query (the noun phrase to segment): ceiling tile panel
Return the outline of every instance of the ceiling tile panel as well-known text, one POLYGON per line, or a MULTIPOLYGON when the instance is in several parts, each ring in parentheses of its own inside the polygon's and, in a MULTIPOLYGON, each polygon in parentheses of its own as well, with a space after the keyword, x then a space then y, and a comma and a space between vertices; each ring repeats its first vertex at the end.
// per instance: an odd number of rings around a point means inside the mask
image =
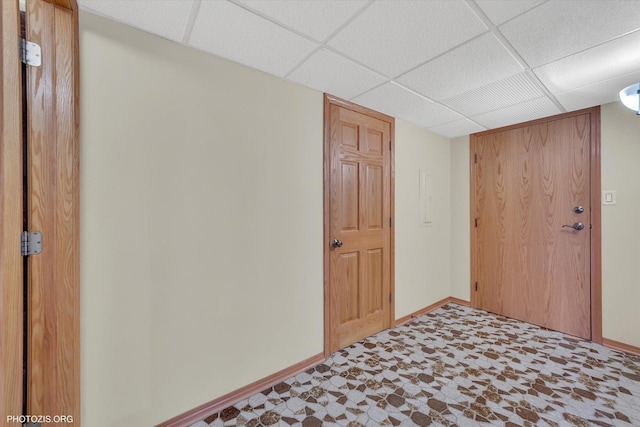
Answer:
POLYGON ((389 77, 394 77, 486 31, 486 27, 463 1, 432 1, 398 0, 396 1, 379 1, 374 3, 335 36, 327 43, 332 47, 389 77))
POLYGON ((235 0, 235 2, 246 6, 280 23, 307 35, 316 40, 323 41, 334 32, 367 3, 367 0, 335 0, 311 1, 272 0, 268 1, 260 0, 235 0))
POLYGON ((438 101, 480 87, 522 71, 524 70, 513 57, 503 46, 493 34, 486 33, 436 58, 396 79, 400 83, 430 98, 438 101))
POLYGON ((118 0, 79 0, 78 4, 83 9, 98 14, 151 33, 176 41, 182 41, 193 1, 177 0, 168 0, 159 2, 153 1, 118 0))
POLYGON ((349 99, 385 82, 386 78, 371 71, 335 53, 323 48, 314 54, 288 76, 289 79, 317 90, 335 95, 345 99, 349 99))
POLYGON ((520 0, 516 1, 512 0, 476 0, 476 2, 487 16, 494 24, 498 25, 503 23, 542 3, 547 0, 520 0))
POLYGON ((552 93, 563 92, 629 73, 640 69, 640 30, 628 35, 535 69, 534 72, 552 93))
POLYGON ((317 44, 236 5, 226 1, 203 1, 200 6, 199 12, 194 24, 189 44, 194 47, 263 71, 283 77, 316 48, 317 44))
POLYGON ((637 1, 616 0, 583 1, 550 0, 498 28, 531 67, 537 67, 602 43, 640 28, 640 8, 637 1))
POLYGON ((527 74, 523 72, 479 88, 463 93, 442 101, 443 104, 466 116, 474 116, 482 113, 500 109, 507 106, 521 103, 530 100, 540 98, 545 94, 542 91, 527 74))
POLYGON ((351 100, 361 105, 410 122, 425 127, 430 127, 449 122, 462 118, 462 116, 424 98, 392 82, 389 82, 351 100))
POLYGON ((497 110, 471 117, 471 119, 481 125, 491 129, 510 125, 536 119, 562 113, 552 101, 545 97, 543 97, 507 107, 497 110))
POLYGON ((450 138, 454 138, 459 136, 468 135, 473 133, 480 132, 487 129, 467 119, 456 120, 456 121, 428 128, 428 130, 440 135, 450 138))
POLYGON ((555 95, 556 98, 567 111, 572 111, 616 101, 619 101, 619 91, 628 86, 640 81, 640 70, 603 81, 598 82, 572 90, 561 93, 555 95))

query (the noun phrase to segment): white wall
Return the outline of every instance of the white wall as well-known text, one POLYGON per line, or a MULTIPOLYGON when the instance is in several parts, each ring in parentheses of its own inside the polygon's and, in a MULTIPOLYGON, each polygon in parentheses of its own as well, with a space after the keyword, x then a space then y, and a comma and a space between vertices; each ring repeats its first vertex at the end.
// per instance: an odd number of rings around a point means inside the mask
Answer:
POLYGON ((396 120, 396 164, 395 187, 396 209, 395 231, 396 243, 395 283, 396 289, 396 319, 408 315, 450 295, 451 269, 450 244, 451 240, 450 176, 450 153, 449 140, 401 120, 396 120), (431 225, 422 225, 420 218, 419 178, 421 169, 431 176, 432 188, 433 220, 431 225))
POLYGON ((451 139, 451 259, 452 271, 451 276, 451 295, 470 302, 470 179, 469 136, 451 139))
MULTIPOLYGON (((81 380, 83 421, 88 427, 154 425, 323 351, 323 170, 323 101, 320 93, 83 12, 80 16, 81 116, 81 380)), ((450 295, 450 141, 400 120, 396 121, 396 316, 401 317, 450 295), (434 221, 430 228, 418 225, 418 170, 423 167, 433 175, 434 221)))
POLYGON ((617 204, 612 206, 602 206, 603 331, 603 337, 640 347, 640 223, 639 219, 640 205, 640 118, 618 102, 601 106, 601 122, 602 190, 616 190, 617 204))
POLYGON ((322 219, 323 99, 319 93, 85 13, 81 17, 81 184, 82 423, 91 427, 153 425, 323 351, 323 308, 322 219))

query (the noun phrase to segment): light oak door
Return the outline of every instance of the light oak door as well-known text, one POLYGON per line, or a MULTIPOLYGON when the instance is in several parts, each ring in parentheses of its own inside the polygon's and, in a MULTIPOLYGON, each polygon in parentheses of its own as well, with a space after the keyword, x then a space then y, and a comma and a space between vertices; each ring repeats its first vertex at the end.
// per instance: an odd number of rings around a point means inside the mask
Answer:
POLYGON ((327 169, 329 173, 329 218, 327 246, 329 264, 328 283, 328 311, 329 353, 392 326, 391 256, 391 169, 392 119, 345 103, 341 102, 328 105, 328 162, 327 169))
POLYGON ((592 201, 598 206, 599 199, 591 200, 591 153, 594 139, 591 112, 583 114, 564 116, 528 125, 477 134, 472 137, 473 197, 472 220, 475 282, 472 286, 472 302, 475 307, 587 339, 591 338, 591 290, 592 201))
POLYGON ((0 5, 0 44, 2 51, 0 66, 2 81, 0 85, 0 418, 4 424, 7 416, 18 416, 22 414, 23 366, 23 262, 19 249, 23 228, 22 183, 23 171, 22 140, 22 105, 21 98, 22 90, 21 65, 18 51, 20 32, 20 18, 18 1, 1 0, 0 5))
MULTIPOLYGON (((41 254, 29 256, 27 263, 28 302, 27 319, 27 412, 31 415, 66 416, 67 425, 80 425, 80 356, 79 337, 80 333, 79 284, 79 123, 78 26, 77 5, 74 0, 28 0, 26 15, 26 38, 42 47, 42 64, 38 66, 27 66, 26 96, 27 108, 27 213, 29 231, 41 231, 43 249, 41 254)), ((52 421, 42 425, 62 425, 52 421)))

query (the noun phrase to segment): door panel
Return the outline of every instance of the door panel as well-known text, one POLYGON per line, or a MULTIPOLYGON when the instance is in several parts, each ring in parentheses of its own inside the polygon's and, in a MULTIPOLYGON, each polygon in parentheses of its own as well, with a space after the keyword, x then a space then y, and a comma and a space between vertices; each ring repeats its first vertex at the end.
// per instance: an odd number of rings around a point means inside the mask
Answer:
POLYGON ((27 410, 29 414, 55 414, 72 416, 75 425, 80 425, 79 314, 79 196, 78 71, 78 34, 77 9, 72 10, 41 0, 29 0, 27 4, 26 21, 26 37, 42 47, 42 65, 38 67, 27 67, 27 107, 29 128, 27 138, 27 211, 30 230, 42 232, 43 252, 28 258, 28 310, 27 410))
POLYGON ((384 198, 384 172, 382 166, 367 164, 366 167, 366 176, 365 180, 367 185, 366 192, 367 205, 366 218, 367 230, 383 230, 384 198))
POLYGON ((585 338, 591 338, 591 221, 590 160, 592 139, 590 114, 582 114, 475 136, 473 149, 478 158, 475 167, 475 215, 477 222, 475 229, 475 277, 479 287, 474 296, 474 306, 493 312, 585 338), (580 222, 585 225, 582 231, 565 226, 580 222), (576 206, 584 207, 584 213, 573 212, 576 206))
POLYGON ((1 0, 0 5, 0 44, 3 53, 0 65, 0 73, 2 80, 0 87, 0 415, 4 421, 7 416, 20 416, 22 412, 23 366, 23 261, 20 252, 20 237, 23 230, 23 167, 22 144, 23 140, 22 117, 22 85, 21 66, 18 49, 20 33, 20 14, 17 0, 1 0))
POLYGON ((325 270, 326 284, 326 349, 331 352, 391 326, 392 322, 391 293, 391 203, 391 161, 392 121, 388 117, 373 113, 378 116, 367 115, 368 110, 340 101, 340 105, 328 103, 325 99, 326 124, 326 170, 329 174, 325 190, 325 220, 327 247, 325 258, 328 262, 325 270), (342 243, 337 246, 329 246, 334 239, 342 243))

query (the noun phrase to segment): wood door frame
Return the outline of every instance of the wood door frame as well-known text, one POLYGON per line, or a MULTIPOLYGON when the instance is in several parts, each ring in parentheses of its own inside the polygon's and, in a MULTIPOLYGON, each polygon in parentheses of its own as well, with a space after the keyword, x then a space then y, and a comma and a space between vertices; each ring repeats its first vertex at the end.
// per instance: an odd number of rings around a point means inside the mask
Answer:
MULTIPOLYGON (((58 80, 65 79, 67 85, 58 99, 44 103, 69 106, 71 110, 57 111, 55 117, 50 116, 46 133, 36 136, 41 146, 50 144, 52 139, 58 138, 56 152, 38 153, 38 164, 48 171, 33 194, 50 198, 56 211, 52 216, 64 214, 65 218, 56 220, 45 214, 45 221, 53 224, 55 237, 44 243, 44 251, 38 257, 50 266, 51 274, 40 280, 42 293, 46 300, 44 330, 39 333, 47 351, 35 356, 47 361, 45 371, 37 374, 44 382, 37 384, 47 403, 42 407, 34 406, 29 397, 27 403, 27 414, 23 414, 23 376, 24 356, 23 352, 24 262, 20 252, 20 236, 23 229, 23 173, 22 74, 18 45, 20 34, 20 13, 17 0, 2 0, 1 5, 0 30, 3 55, 0 71, 2 75, 0 118, 0 263, 0 362, 3 368, 0 373, 0 406, 3 419, 7 416, 36 415, 73 415, 73 424, 80 425, 79 270, 79 109, 79 56, 78 8, 75 0, 38 0, 52 4, 57 13, 71 13, 68 25, 52 34, 54 39, 34 40, 40 44, 57 46, 71 59, 68 70, 51 70, 58 80), (60 261, 60 252, 65 252, 64 260, 60 261), (63 336, 71 339, 61 342, 63 336), (69 45, 62 40, 71 40, 69 45)), ((43 65, 52 54, 43 49, 43 65)), ((30 123, 27 123, 29 139, 33 137, 30 123)), ((28 348, 28 358, 33 359, 33 348, 28 348)), ((31 90, 28 69, 26 85, 31 90)), ((31 0, 27 5, 28 9, 36 0, 31 0)), ((28 98, 27 107, 35 101, 28 98)), ((29 376, 28 384, 35 385, 29 376)), ((30 164, 28 170, 38 166, 30 164)))
POLYGON ((23 143, 22 112, 22 74, 18 48, 20 35, 20 15, 18 0, 12 1, 2 0, 0 6, 0 43, 3 53, 0 66, 2 81, 0 88, 0 287, 0 415, 4 421, 7 416, 18 416, 22 415, 23 365, 23 260, 20 253, 20 243, 23 226, 23 160, 22 147, 23 143))
POLYGON ((324 248, 323 252, 324 264, 324 357, 330 357, 330 344, 331 340, 330 331, 330 251, 329 244, 331 240, 330 231, 331 216, 330 207, 331 181, 330 169, 331 149, 331 120, 330 109, 333 104, 389 123, 391 144, 390 157, 390 213, 392 220, 392 225, 390 229, 390 277, 389 290, 392 295, 389 312, 389 323, 392 328, 395 324, 395 119, 389 116, 325 93, 324 98, 324 150, 323 173, 324 178, 323 195, 323 242, 324 248))
POLYGON ((601 161, 600 106, 571 112, 477 133, 470 135, 470 197, 471 263, 470 298, 472 307, 477 307, 475 284, 478 273, 478 263, 477 256, 478 244, 475 230, 476 206, 476 189, 475 160, 474 155, 476 151, 477 138, 491 134, 554 121, 586 114, 590 115, 591 148, 590 153, 590 187, 591 221, 592 226, 591 235, 590 291, 591 303, 591 341, 602 344, 602 305, 601 212, 600 196, 601 192, 601 161))

